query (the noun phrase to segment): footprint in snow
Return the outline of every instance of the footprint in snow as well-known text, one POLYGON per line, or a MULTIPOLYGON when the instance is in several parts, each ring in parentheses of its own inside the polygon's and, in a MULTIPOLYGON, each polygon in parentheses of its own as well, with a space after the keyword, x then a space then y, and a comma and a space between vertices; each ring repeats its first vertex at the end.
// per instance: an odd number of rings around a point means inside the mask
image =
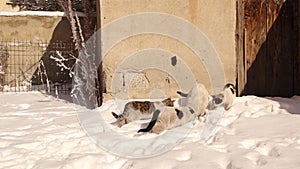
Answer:
POLYGON ((191 155, 192 155, 190 151, 185 151, 181 152, 177 155, 176 160, 181 161, 186 161, 191 159, 191 155))
POLYGON ((28 104, 19 104, 18 107, 23 110, 25 110, 29 108, 31 106, 28 104))

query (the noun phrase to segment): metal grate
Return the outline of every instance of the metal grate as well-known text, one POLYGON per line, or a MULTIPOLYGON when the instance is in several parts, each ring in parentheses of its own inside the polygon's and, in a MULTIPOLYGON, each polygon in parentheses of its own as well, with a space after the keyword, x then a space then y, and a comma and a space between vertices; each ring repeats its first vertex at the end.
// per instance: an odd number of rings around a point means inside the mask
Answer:
POLYGON ((5 92, 40 91, 42 90, 52 92, 58 89, 60 93, 70 93, 72 80, 69 74, 69 70, 67 70, 58 65, 57 61, 54 60, 53 57, 63 56, 66 60, 62 62, 68 67, 72 67, 75 61, 77 54, 73 42, 65 42, 59 41, 47 43, 39 41, 40 42, 20 41, 0 41, 0 91, 5 92))

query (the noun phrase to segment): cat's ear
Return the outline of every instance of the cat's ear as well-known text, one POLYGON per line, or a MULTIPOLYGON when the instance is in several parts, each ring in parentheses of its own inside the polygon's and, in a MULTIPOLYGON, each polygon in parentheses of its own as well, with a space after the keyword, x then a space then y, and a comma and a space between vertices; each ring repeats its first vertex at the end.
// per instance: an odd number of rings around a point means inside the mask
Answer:
POLYGON ((168 106, 173 107, 174 107, 174 104, 175 100, 170 100, 170 102, 168 106))
POLYGON ((173 107, 174 105, 172 100, 170 99, 172 98, 169 98, 165 99, 161 102, 166 106, 168 106, 173 107))
POLYGON ((117 116, 119 117, 118 118, 121 120, 125 119, 126 120, 122 114, 117 116))
POLYGON ((112 114, 117 120, 119 117, 119 115, 115 114, 117 113, 112 112, 112 114))
POLYGON ((232 94, 235 94, 236 88, 233 84, 229 83, 228 83, 224 86, 223 90, 227 89, 228 88, 231 90, 232 94))

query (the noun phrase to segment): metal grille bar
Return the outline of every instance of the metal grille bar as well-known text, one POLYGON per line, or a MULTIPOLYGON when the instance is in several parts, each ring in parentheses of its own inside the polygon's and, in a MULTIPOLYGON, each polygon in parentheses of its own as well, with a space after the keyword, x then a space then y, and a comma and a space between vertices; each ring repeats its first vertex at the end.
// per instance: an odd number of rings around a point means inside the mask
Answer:
POLYGON ((61 93, 70 93, 72 80, 69 75, 70 71, 63 68, 52 58, 60 55, 67 59, 62 62, 68 67, 72 67, 75 62, 77 55, 73 42, 66 42, 58 41, 47 43, 41 41, 35 42, 13 40, 15 41, 0 41, 0 91, 5 92, 39 91, 55 92, 55 88, 61 93))

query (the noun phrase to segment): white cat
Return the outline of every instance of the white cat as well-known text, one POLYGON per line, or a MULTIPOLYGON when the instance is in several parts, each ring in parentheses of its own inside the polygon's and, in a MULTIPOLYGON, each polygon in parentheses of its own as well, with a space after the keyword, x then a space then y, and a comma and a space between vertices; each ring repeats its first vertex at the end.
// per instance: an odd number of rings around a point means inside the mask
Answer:
POLYGON ((222 92, 219 93, 215 95, 212 95, 211 97, 207 108, 211 110, 217 107, 224 106, 225 111, 226 110, 228 110, 232 107, 233 101, 235 97, 235 88, 233 84, 227 83, 224 87, 222 92))
POLYGON ((208 92, 204 85, 197 82, 187 94, 180 91, 178 91, 176 92, 184 98, 182 98, 179 99, 179 106, 182 107, 187 107, 193 110, 198 118, 205 115, 205 110, 207 107, 209 100, 210 97, 208 92))

